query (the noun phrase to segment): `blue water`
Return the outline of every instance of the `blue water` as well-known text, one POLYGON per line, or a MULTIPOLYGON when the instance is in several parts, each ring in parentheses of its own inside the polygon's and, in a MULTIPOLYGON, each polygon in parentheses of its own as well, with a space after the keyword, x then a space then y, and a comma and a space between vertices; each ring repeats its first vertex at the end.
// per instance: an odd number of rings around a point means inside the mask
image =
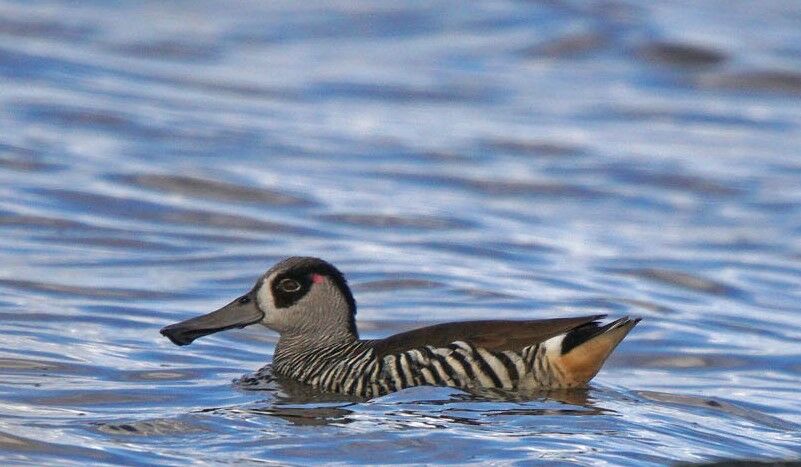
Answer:
POLYGON ((637 464, 726 459, 798 459, 801 453, 801 7, 795 1, 577 2, 67 2, 0 1, 0 454, 2 464, 119 464, 377 462, 383 463, 544 462, 637 464), (374 338, 440 321, 497 318, 529 319, 601 313, 644 317, 586 391, 507 399, 438 388, 416 388, 365 402, 320 395, 282 380, 254 389, 231 382, 269 362, 277 337, 259 326, 220 333, 179 349, 157 333, 164 325, 210 311, 249 289, 258 275, 279 259, 291 254, 320 256, 344 270, 354 288, 362 337, 374 338))

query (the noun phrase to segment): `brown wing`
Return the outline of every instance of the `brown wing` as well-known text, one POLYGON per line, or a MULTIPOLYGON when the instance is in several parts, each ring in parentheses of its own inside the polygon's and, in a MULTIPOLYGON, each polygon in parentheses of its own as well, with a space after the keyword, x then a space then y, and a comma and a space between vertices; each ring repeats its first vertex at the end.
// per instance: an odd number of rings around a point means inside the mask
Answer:
POLYGON ((436 347, 444 347, 455 341, 462 341, 494 351, 517 350, 538 343, 582 325, 603 318, 606 314, 580 317, 522 321, 508 320, 491 320, 444 323, 421 328, 401 333, 371 342, 379 358, 428 345, 436 347))

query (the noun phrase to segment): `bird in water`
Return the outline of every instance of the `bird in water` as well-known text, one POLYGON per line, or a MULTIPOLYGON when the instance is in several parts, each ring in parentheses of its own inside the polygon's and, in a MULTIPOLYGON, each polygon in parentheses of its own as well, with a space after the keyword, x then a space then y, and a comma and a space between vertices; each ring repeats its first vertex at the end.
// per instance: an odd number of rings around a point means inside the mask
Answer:
POLYGON ((471 389, 540 390, 584 387, 596 374, 612 351, 638 322, 639 318, 623 317, 602 326, 599 321, 604 315, 536 320, 491 320, 444 323, 417 329, 376 340, 359 340, 355 321, 356 303, 342 273, 326 261, 311 257, 291 257, 278 263, 261 276, 249 292, 214 312, 164 327, 160 332, 177 345, 187 345, 199 337, 228 329, 260 324, 280 333, 272 365, 273 373, 299 381, 320 390, 369 398, 414 386, 431 385, 471 389))

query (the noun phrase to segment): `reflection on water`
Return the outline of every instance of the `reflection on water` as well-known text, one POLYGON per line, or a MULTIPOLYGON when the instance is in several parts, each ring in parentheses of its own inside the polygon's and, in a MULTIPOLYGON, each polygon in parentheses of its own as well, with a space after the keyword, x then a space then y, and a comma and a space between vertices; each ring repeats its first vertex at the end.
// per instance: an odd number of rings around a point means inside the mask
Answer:
POLYGON ((749 410, 728 402, 685 395, 662 393, 651 391, 639 391, 638 395, 651 401, 667 403, 722 412, 734 417, 743 418, 753 422, 758 423, 770 428, 774 428, 782 430, 798 430, 799 427, 784 420, 761 413, 755 410, 749 410))
POLYGON ((193 2, 191 9, 165 2, 0 2, 0 457, 6 464, 88 463, 126 464, 221 463, 421 463, 548 462, 634 464, 714 461, 721 459, 797 459, 801 454, 799 279, 801 275, 801 146, 799 5, 776 1, 755 10, 749 2, 577 2, 384 3, 360 2, 193 2), (356 295, 363 338, 374 338, 442 321, 496 318, 540 318, 596 313, 645 317, 587 390, 525 394, 418 387, 369 401, 322 394, 268 373, 277 336, 258 327, 218 334, 178 349, 157 333, 163 325, 215 309, 248 289, 263 270, 289 254, 321 256, 345 270, 356 295))

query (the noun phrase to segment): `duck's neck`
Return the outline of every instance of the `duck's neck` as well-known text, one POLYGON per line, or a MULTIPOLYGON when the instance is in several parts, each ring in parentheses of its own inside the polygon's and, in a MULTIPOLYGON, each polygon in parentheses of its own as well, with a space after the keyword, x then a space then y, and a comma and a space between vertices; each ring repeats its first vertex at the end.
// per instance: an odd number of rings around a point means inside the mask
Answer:
POLYGON ((303 354, 315 352, 329 348, 347 344, 352 342, 358 340, 357 336, 348 332, 344 332, 336 334, 319 335, 312 333, 303 332, 299 333, 282 333, 277 344, 276 351, 276 357, 280 355, 303 354))
POLYGON ((311 365, 319 365, 325 360, 329 360, 328 356, 337 355, 350 349, 356 350, 361 343, 356 335, 346 332, 338 335, 319 336, 308 333, 285 333, 281 335, 276 346, 273 362, 273 366, 277 368, 289 365, 293 368, 311 365))

